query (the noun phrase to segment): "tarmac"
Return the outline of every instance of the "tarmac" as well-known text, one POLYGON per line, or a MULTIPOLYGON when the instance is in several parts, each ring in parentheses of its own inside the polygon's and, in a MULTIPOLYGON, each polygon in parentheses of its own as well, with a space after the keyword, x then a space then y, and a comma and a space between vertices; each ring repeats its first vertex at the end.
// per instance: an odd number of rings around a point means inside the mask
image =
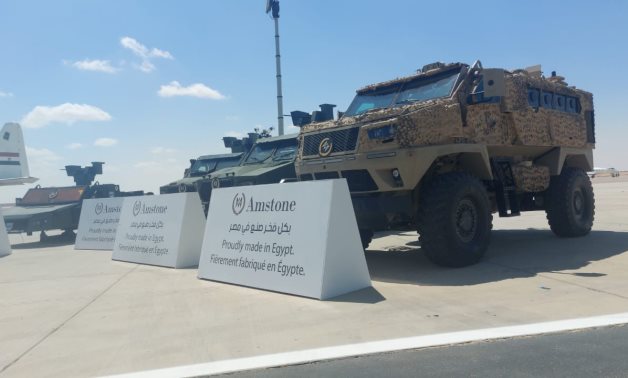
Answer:
POLYGON ((584 238, 559 239, 550 232, 544 212, 525 213, 522 217, 495 219, 491 245, 483 262, 463 269, 447 269, 433 266, 421 253, 415 232, 378 234, 366 254, 373 287, 326 301, 322 301, 197 279, 197 269, 171 269, 112 261, 110 251, 75 251, 72 244, 59 240, 43 245, 36 236, 10 235, 14 254, 0 258, 0 376, 14 377, 103 376, 269 354, 441 333, 501 327, 628 312, 628 177, 615 178, 596 177, 593 181, 596 198, 596 220, 592 233, 584 238))

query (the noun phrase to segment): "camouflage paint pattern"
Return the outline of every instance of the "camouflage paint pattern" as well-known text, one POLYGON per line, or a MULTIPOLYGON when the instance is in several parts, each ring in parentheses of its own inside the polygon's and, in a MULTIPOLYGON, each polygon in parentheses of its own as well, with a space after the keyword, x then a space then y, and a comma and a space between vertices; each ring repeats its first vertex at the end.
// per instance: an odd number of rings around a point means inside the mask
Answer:
POLYGON ((488 145, 502 145, 513 144, 516 137, 516 131, 514 127, 512 115, 501 112, 499 104, 488 103, 490 104, 479 104, 467 107, 467 127, 470 133, 470 138, 477 143, 482 143, 488 145))
POLYGON ((512 167, 512 170, 516 185, 518 190, 526 192, 541 192, 547 189, 550 183, 550 177, 549 168, 544 166, 527 166, 519 164, 512 167))
POLYGON ((553 80, 530 74, 525 71, 519 70, 506 76, 506 95, 502 100, 502 111, 512 113, 514 125, 518 137, 515 144, 535 146, 550 146, 585 147, 587 143, 586 138, 586 127, 583 115, 584 111, 593 109, 592 97, 590 93, 567 86, 561 78, 553 80), (579 98, 581 107, 580 113, 568 113, 551 109, 541 108, 532 108, 528 103, 528 87, 567 96, 579 98))
POLYGON ((455 137, 463 137, 462 122, 462 117, 459 104, 448 101, 436 101, 429 103, 425 103, 418 109, 398 117, 397 126, 397 137, 399 144, 403 147, 418 146, 453 143, 455 137))
MULTIPOLYGON (((488 147, 498 147, 499 153, 490 157, 511 159, 517 178, 517 186, 519 190, 535 192, 544 190, 549 183, 549 168, 541 166, 530 167, 518 164, 522 161, 534 160, 540 154, 552 147, 579 149, 585 153, 595 146, 587 141, 586 111, 593 111, 593 98, 591 93, 567 85, 562 77, 557 76, 546 78, 539 73, 531 73, 524 70, 504 71, 505 94, 501 97, 484 98, 477 93, 483 93, 481 89, 477 89, 481 79, 481 68, 472 69, 459 63, 442 68, 364 87, 358 90, 358 94, 438 74, 455 66, 461 68, 463 79, 457 83, 452 96, 374 110, 354 116, 345 116, 340 119, 306 125, 301 128, 300 138, 307 134, 351 126, 360 126, 355 151, 339 151, 337 155, 358 154, 362 157, 372 152, 393 151, 405 149, 409 155, 421 160, 420 151, 415 149, 430 146, 447 146, 447 155, 452 155, 465 144, 475 144, 488 147), (539 95, 548 92, 562 97, 565 104, 562 110, 542 106, 539 98, 538 108, 528 97, 530 89, 538 90, 539 95), (394 137, 387 140, 369 138, 367 131, 394 124, 394 137), (579 105, 576 110, 569 112, 566 105, 568 98, 577 98, 579 105), (507 146, 523 147, 508 151, 507 146)), ((327 170, 324 166, 310 166, 306 171, 327 170)), ((304 158, 300 149, 297 160, 297 170, 304 158)), ((363 168, 367 169, 374 163, 366 157, 363 168)), ((400 190, 393 186, 378 191, 400 190)), ((315 159, 319 156, 309 156, 305 159, 315 159)), ((412 165, 411 158, 407 163, 412 165)))
POLYGON ((539 109, 539 112, 532 112, 528 110, 519 110, 511 112, 516 136, 515 144, 533 146, 552 146, 552 140, 549 126, 550 122, 550 118, 545 113, 545 109, 539 109))
MULTIPOLYGON (((551 80, 518 69, 515 73, 506 72, 505 78, 506 94, 499 103, 461 104, 462 95, 391 108, 380 109, 352 117, 344 117, 340 119, 306 125, 302 127, 302 134, 327 129, 357 124, 368 126, 375 122, 383 124, 396 123, 396 141, 400 147, 407 147, 461 142, 491 145, 555 146, 574 147, 583 147, 587 146, 584 111, 593 109, 592 97, 590 93, 566 86, 562 78, 551 80), (577 113, 569 113, 540 107, 532 108, 528 102, 528 87, 561 95, 580 98, 581 111, 577 113), (463 127, 463 117, 466 122, 463 127)), ((359 136, 360 150, 378 149, 381 145, 380 141, 370 141, 364 129, 359 136)), ((424 74, 417 74, 408 77, 365 87, 357 92, 371 90, 383 86, 415 79, 424 74)))

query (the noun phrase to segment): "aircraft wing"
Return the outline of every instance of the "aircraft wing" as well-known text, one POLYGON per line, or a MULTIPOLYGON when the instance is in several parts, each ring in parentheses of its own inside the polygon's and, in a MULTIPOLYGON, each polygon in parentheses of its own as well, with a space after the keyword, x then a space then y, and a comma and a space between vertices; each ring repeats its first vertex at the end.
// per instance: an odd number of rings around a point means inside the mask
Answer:
POLYGON ((31 177, 23 177, 19 178, 12 178, 0 179, 0 186, 15 185, 21 185, 29 183, 33 183, 37 181, 38 179, 39 178, 31 177))

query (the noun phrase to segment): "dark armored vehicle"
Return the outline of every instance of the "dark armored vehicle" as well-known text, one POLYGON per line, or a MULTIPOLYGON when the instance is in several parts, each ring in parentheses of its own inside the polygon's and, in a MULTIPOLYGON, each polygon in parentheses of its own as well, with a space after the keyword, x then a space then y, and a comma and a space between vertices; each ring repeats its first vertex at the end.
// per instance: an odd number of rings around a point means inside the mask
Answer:
POLYGON ((11 208, 3 209, 4 218, 8 233, 15 233, 26 232, 28 236, 35 232, 41 232, 39 239, 43 241, 47 238, 46 231, 51 230, 63 230, 66 237, 74 237, 74 230, 78 228, 81 207, 83 199, 118 197, 144 195, 144 191, 121 192, 118 185, 93 183, 96 175, 102 174, 102 162, 93 162, 91 167, 83 167, 71 165, 65 167, 67 175, 73 177, 76 185, 74 186, 44 188, 37 186, 28 190, 23 198, 16 199, 16 206, 11 208))
POLYGON ((287 135, 258 139, 251 149, 242 159, 238 166, 222 169, 211 174, 209 178, 205 178, 197 184, 200 197, 207 213, 212 188, 278 183, 283 179, 296 179, 294 163, 297 150, 297 134, 287 135))
POLYGON ((224 137, 223 141, 226 147, 231 149, 232 154, 208 155, 201 156, 196 159, 190 159, 190 167, 185 170, 183 178, 160 187, 160 194, 164 194, 182 192, 198 192, 197 185, 202 179, 207 179, 211 173, 226 168, 238 165, 243 155, 248 152, 259 136, 257 132, 253 133, 249 133, 247 137, 240 138, 232 137, 224 137))
POLYGON ((190 159, 190 168, 186 169, 183 178, 160 187, 160 194, 164 194, 182 192, 197 192, 196 183, 207 177, 213 172, 222 169, 238 165, 243 154, 242 152, 236 153, 217 155, 207 155, 201 156, 196 159, 190 159))

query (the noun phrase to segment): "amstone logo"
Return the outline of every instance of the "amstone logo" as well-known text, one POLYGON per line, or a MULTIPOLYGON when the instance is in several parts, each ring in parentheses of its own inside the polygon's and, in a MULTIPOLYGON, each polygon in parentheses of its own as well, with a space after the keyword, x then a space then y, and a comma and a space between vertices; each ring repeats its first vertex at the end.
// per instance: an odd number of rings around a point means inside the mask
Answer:
POLYGON ((232 210, 235 215, 239 215, 244 210, 246 203, 246 197, 244 193, 236 193, 236 194, 233 199, 232 204, 232 210))
POLYGON ((98 202, 100 203, 97 203, 94 210, 96 215, 100 215, 102 213, 103 209, 104 206, 102 202, 98 202))
POLYGON ((139 214, 142 208, 142 203, 140 200, 136 200, 133 206, 133 215, 136 216, 139 214))
POLYGON ((240 192, 235 194, 232 203, 232 210, 235 216, 245 212, 296 212, 296 200, 282 200, 275 198, 269 200, 261 201, 256 200, 251 196, 248 201, 244 193, 240 192))

